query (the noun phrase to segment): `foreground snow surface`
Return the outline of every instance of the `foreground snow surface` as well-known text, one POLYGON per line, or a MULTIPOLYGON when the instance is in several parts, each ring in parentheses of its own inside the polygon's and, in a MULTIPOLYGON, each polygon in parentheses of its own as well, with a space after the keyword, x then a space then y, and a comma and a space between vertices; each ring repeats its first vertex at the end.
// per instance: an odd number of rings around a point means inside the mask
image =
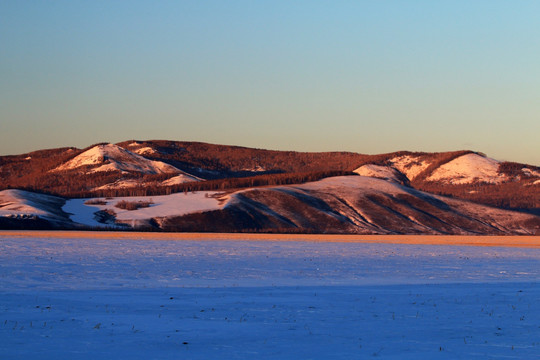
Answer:
POLYGON ((535 358, 540 350, 540 285, 540 249, 347 243, 254 241, 168 241, 137 240, 135 233, 132 240, 73 238, 0 237, 0 353, 3 359, 37 358, 44 359, 74 358, 81 359, 111 358, 134 359, 348 359, 377 357, 398 359, 439 358, 535 358))

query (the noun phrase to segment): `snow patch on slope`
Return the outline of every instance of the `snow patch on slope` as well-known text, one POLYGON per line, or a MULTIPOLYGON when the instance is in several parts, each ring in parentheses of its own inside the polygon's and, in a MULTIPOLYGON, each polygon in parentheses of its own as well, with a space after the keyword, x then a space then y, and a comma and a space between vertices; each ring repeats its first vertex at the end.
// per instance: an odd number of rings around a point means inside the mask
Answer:
POLYGON ((500 162, 494 159, 483 157, 477 154, 466 154, 455 159, 437 168, 427 179, 429 181, 441 181, 456 185, 461 184, 465 184, 475 182, 480 182, 498 184, 506 180, 506 175, 499 174, 498 170, 500 162))
POLYGON ((406 156, 402 156, 396 157, 391 159, 390 162, 394 167, 402 173, 410 180, 412 180, 416 177, 430 165, 430 163, 423 161, 419 161, 419 157, 415 157, 408 155, 404 155, 406 156))
POLYGON ((263 172, 267 170, 263 167, 259 165, 257 165, 251 168, 246 168, 242 169, 242 171, 257 172, 263 172))
POLYGON ((166 180, 162 182, 162 185, 167 186, 175 185, 184 183, 193 182, 204 181, 204 180, 195 176, 186 173, 182 173, 184 174, 181 174, 166 180))
POLYGON ((380 178, 398 182, 400 181, 399 179, 400 175, 396 169, 386 166, 381 166, 372 164, 368 164, 360 167, 353 171, 355 173, 362 176, 380 178))
POLYGON ((120 180, 96 188, 93 190, 107 190, 116 189, 131 188, 136 187, 140 185, 145 185, 139 181, 135 179, 129 179, 127 180, 120 180))
POLYGON ((104 145, 98 145, 86 151, 64 164, 53 170, 54 171, 69 170, 78 168, 84 166, 98 166, 89 172, 119 171, 124 172, 139 172, 149 174, 176 173, 180 172, 177 168, 162 162, 149 160, 139 155, 113 144, 106 144, 104 145))
POLYGON ((526 176, 533 177, 540 177, 540 172, 527 168, 523 168, 522 171, 526 176))
POLYGON ((142 148, 141 148, 134 150, 134 152, 140 155, 152 155, 158 153, 156 150, 150 147, 144 147, 142 148))

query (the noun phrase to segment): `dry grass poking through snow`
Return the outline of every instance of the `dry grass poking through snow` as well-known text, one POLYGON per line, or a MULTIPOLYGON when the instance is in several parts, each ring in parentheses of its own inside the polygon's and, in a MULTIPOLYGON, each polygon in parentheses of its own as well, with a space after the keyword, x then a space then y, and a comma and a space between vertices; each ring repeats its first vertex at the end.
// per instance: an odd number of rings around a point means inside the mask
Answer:
POLYGON ((153 204, 153 202, 151 201, 129 201, 123 200, 118 202, 115 206, 115 207, 126 210, 131 210, 129 211, 136 210, 142 208, 146 208, 153 204))
POLYGON ((84 202, 85 205, 107 205, 107 202, 105 200, 99 199, 91 199, 84 202))

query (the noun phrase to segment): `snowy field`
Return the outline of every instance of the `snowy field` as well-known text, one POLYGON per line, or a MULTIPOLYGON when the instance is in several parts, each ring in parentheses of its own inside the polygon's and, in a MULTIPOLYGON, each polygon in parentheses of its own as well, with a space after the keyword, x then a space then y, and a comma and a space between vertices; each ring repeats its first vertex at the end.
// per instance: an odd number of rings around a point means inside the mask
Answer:
POLYGON ((20 237, 3 233, 0 238, 0 358, 5 359, 165 359, 346 359, 373 358, 410 359, 500 358, 531 359, 540 355, 540 248, 531 248, 311 242, 303 241, 145 240, 109 238, 73 237, 20 237))

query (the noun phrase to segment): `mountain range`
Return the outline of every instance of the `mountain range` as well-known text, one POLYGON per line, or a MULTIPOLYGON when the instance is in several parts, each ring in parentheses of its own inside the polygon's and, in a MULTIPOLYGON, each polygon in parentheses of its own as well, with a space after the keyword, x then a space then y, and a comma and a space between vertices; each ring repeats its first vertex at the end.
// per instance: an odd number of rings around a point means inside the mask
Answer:
POLYGON ((41 150, 25 154, 0 157, 0 228, 66 228, 83 229, 100 227, 119 230, 132 228, 161 231, 233 231, 389 234, 537 234, 540 228, 540 168, 536 166, 495 160, 481 153, 467 150, 437 153, 412 152, 402 151, 388 154, 368 155, 349 152, 323 152, 317 153, 267 150, 214 144, 158 140, 146 141, 131 140, 115 144, 101 143, 84 149, 64 148, 41 150))

